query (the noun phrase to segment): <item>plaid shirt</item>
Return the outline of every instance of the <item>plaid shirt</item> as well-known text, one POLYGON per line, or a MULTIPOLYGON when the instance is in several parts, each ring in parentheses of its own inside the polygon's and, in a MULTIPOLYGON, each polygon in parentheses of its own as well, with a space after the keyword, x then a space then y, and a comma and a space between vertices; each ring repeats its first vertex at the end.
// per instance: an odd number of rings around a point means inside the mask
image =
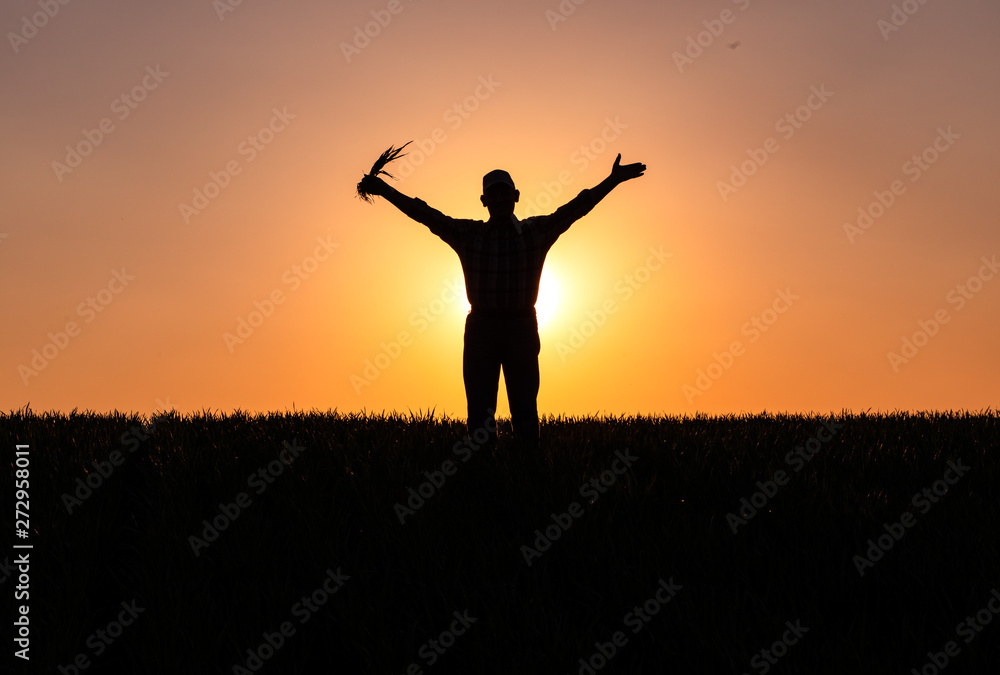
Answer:
POLYGON ((426 226, 456 251, 460 259, 466 282, 467 297, 474 310, 497 311, 531 310, 536 304, 543 264, 547 253, 558 237, 577 220, 588 213, 595 205, 589 190, 584 189, 572 200, 551 214, 519 220, 512 214, 510 226, 497 225, 479 220, 451 218, 413 197, 409 215, 426 226))

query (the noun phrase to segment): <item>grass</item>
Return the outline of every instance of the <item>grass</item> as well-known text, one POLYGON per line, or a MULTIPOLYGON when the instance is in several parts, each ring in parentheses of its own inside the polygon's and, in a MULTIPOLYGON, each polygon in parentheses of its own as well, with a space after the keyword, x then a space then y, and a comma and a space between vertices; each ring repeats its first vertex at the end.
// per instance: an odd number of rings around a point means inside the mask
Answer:
MULTIPOLYGON (((593 672, 608 673, 792 673, 911 673, 955 640, 949 673, 997 673, 1000 619, 964 642, 957 625, 984 609, 1000 584, 998 420, 995 411, 887 415, 543 418, 542 449, 552 468, 509 443, 505 421, 497 447, 454 453, 465 432, 462 422, 425 415, 302 413, 164 415, 152 421, 126 414, 54 414, 23 411, 0 415, 0 437, 13 456, 13 445, 30 443, 32 672, 56 672, 83 654, 87 673, 406 673, 516 673, 574 673, 600 649, 615 654, 593 672), (908 510, 917 521, 861 576, 854 560, 908 510), (397 505, 449 459, 456 471, 401 524, 397 505), (576 501, 582 514, 527 566, 522 549, 576 501), (788 480, 735 534, 727 518, 782 469, 788 480), (243 493, 249 504, 195 555, 190 540, 243 493), (944 478, 950 460, 970 467, 924 514, 912 498, 944 478), (653 598, 661 580, 682 587, 635 631, 635 608, 653 598), (108 645, 95 638, 132 600, 144 610, 108 645), (442 654, 427 644, 452 626, 457 611, 476 619, 442 654), (786 621, 809 629, 771 665, 761 653, 787 634, 786 621), (301 602, 337 571, 351 578, 313 610, 301 602), (287 635, 259 669, 247 658, 286 623, 287 635), (580 494, 580 487, 603 474, 610 485, 594 504, 580 494), (95 460, 107 475, 80 504, 67 500, 81 481, 99 482, 95 460), (810 461, 786 461, 786 454, 816 437, 810 461), (276 461, 284 443, 304 448, 289 466, 276 461), (627 451, 638 459, 617 475, 616 452, 627 451), (247 481, 270 464, 276 470, 269 483, 247 481), (122 453, 120 467, 109 462, 113 449, 122 453)), ((1 489, 13 503, 14 459, 1 489)), ((16 574, 1 584, 3 603, 11 603, 16 574)), ((13 515, 3 521, 7 541, 13 541, 13 515)))

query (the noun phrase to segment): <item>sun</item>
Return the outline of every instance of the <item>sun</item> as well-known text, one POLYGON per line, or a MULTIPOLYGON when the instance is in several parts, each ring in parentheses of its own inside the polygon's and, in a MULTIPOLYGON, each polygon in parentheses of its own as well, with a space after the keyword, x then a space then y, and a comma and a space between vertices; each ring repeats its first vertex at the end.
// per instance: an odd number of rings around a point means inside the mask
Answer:
POLYGON ((557 276, 547 267, 543 267, 539 287, 538 297, 535 306, 539 331, 553 324, 553 320, 558 314, 561 295, 561 289, 557 276))
MULTIPOLYGON (((540 279, 538 296, 535 307, 539 331, 552 327, 559 313, 562 296, 561 287, 556 273, 547 266, 543 268, 540 279)), ((472 307, 467 299, 463 283, 462 295, 459 302, 455 304, 456 316, 461 316, 463 321, 472 307)))

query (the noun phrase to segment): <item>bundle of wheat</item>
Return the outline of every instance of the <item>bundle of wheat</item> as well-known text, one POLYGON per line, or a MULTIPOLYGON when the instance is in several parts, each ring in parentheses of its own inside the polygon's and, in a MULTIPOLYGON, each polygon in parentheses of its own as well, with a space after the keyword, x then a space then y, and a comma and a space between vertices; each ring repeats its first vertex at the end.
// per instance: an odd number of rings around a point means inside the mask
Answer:
MULTIPOLYGON (((403 149, 413 141, 410 141, 398 148, 392 146, 380 155, 373 165, 371 170, 365 177, 378 177, 381 173, 395 180, 395 177, 383 169, 387 164, 405 155, 400 154, 403 149)), ((367 191, 362 187, 363 181, 358 183, 357 188, 357 195, 367 202, 371 203, 373 195, 367 191)))

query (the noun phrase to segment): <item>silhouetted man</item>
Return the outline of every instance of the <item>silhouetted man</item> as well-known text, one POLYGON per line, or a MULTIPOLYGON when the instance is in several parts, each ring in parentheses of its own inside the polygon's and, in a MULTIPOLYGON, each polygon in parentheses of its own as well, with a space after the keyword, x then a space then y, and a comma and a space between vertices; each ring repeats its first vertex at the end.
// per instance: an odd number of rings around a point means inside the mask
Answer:
POLYGON ((539 388, 538 357, 540 346, 535 308, 544 258, 557 238, 622 182, 643 175, 646 165, 638 163, 621 166, 619 153, 608 177, 594 188, 582 190, 575 198, 551 214, 518 220, 512 212, 520 194, 507 171, 496 169, 484 175, 481 201, 490 213, 487 221, 451 218, 430 207, 423 201, 402 194, 380 178, 366 175, 359 185, 365 192, 384 197, 406 215, 426 226, 456 251, 462 264, 471 309, 467 317, 464 340, 463 372, 468 406, 468 429, 470 436, 479 428, 495 429, 494 417, 501 367, 504 373, 513 428, 516 437, 530 447, 538 447, 537 395, 539 388))

